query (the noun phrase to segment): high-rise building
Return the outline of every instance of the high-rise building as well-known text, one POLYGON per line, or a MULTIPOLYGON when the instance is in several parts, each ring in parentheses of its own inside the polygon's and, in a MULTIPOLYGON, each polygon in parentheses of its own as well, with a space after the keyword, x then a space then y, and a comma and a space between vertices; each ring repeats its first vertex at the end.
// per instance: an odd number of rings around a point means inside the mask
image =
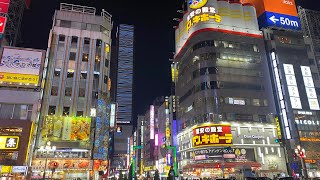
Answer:
POLYGON ((112 26, 111 15, 103 10, 97 17, 95 8, 62 3, 59 10, 55 11, 52 28, 49 37, 47 57, 45 63, 44 84, 44 94, 42 102, 41 117, 41 123, 39 124, 38 139, 36 146, 35 155, 32 166, 33 175, 36 176, 71 179, 74 178, 89 179, 90 173, 93 169, 93 160, 95 160, 95 172, 108 170, 108 160, 109 134, 109 119, 107 119, 109 96, 110 87, 108 87, 109 77, 111 32, 112 26), (57 173, 52 173, 54 168, 57 173))
POLYGON ((133 125, 132 126, 133 120, 133 79, 134 57, 134 28, 132 25, 120 24, 117 30, 116 39, 116 45, 113 49, 112 62, 112 66, 117 68, 113 69, 117 73, 112 73, 114 81, 112 82, 114 90, 112 91, 114 96, 113 99, 118 105, 117 110, 117 117, 116 121, 118 126, 122 129, 121 133, 114 132, 114 150, 112 162, 112 169, 124 169, 128 168, 127 159, 127 153, 128 145, 127 140, 132 133, 133 125))
POLYGON ((248 0, 256 6, 259 25, 263 31, 266 47, 267 58, 269 65, 272 78, 277 115, 278 124, 281 130, 278 135, 287 154, 287 168, 290 176, 306 178, 310 178, 319 177, 316 166, 316 162, 313 161, 319 154, 317 150, 320 144, 317 141, 319 132, 317 122, 319 118, 319 100, 316 89, 320 88, 319 79, 318 64, 315 60, 317 56, 316 27, 317 18, 306 11, 300 8, 300 14, 301 24, 298 17, 297 8, 294 0, 289 0, 273 2, 260 0, 248 0), (315 41, 311 38, 314 37, 315 41))
POLYGON ((32 158, 37 126, 40 113, 42 89, 41 84, 45 55, 45 50, 40 50, 23 48, 7 47, 3 47, 0 62, 0 122, 1 120, 0 129, 0 165, 8 169, 1 172, 1 177, 13 177, 13 179, 20 179, 24 178, 29 179, 31 174, 30 175, 31 162, 32 158))
POLYGON ((259 29, 255 9, 251 4, 242 4, 236 1, 229 1, 209 0, 207 1, 192 1, 176 29, 176 51, 175 60, 177 71, 175 94, 179 98, 178 114, 177 119, 182 122, 177 136, 178 146, 178 155, 179 169, 184 175, 226 177, 240 176, 248 177, 256 175, 273 177, 272 173, 286 173, 285 151, 276 141, 277 127, 275 123, 275 108, 269 70, 262 33, 259 29))

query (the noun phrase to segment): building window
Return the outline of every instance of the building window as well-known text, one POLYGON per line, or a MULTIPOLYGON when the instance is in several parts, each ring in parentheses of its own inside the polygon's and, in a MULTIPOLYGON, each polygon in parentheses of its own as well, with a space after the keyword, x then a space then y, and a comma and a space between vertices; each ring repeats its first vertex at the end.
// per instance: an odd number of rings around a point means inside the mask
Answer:
POLYGON ((108 76, 105 75, 104 78, 104 83, 107 84, 108 84, 108 76))
POLYGON ((69 60, 74 61, 76 60, 76 53, 74 52, 70 52, 70 55, 69 60))
POLYGON ((55 70, 54 73, 55 76, 58 77, 60 76, 60 70, 58 71, 59 70, 55 70))
POLYGON ((83 53, 82 62, 88 62, 88 58, 89 54, 85 53, 83 53))
POLYGON ((88 38, 84 38, 84 43, 85 45, 89 45, 90 43, 90 39, 88 38))
POLYGON ((260 104, 260 100, 258 99, 253 99, 252 101, 252 105, 255 106, 262 106, 260 104))
POLYGON ((70 87, 66 87, 65 92, 65 96, 71 96, 72 92, 72 88, 70 87))
POLYGON ((83 116, 83 111, 77 111, 77 112, 76 116, 80 117, 78 116, 83 116))
POLYGON ((96 41, 96 45, 97 47, 101 47, 102 45, 102 40, 98 39, 96 41))
POLYGON ((65 40, 65 36, 63 35, 59 35, 59 42, 64 42, 65 40))
POLYGON ((73 78, 74 74, 74 72, 68 72, 67 74, 67 78, 73 78))
POLYGON ((60 27, 71 28, 71 21, 61 20, 60 23, 60 27))
POLYGON ((48 113, 50 115, 54 115, 55 114, 56 106, 49 106, 48 113))
POLYGON ((54 86, 51 88, 51 95, 54 96, 58 96, 58 87, 54 86))
POLYGON ((79 91, 79 97, 85 97, 85 89, 84 88, 80 88, 79 91))
POLYGON ((72 36, 71 43, 77 43, 78 39, 78 37, 72 36))
POLYGON ((87 79, 87 73, 81 73, 80 78, 81 79, 87 79))
POLYGON ((105 59, 105 67, 108 67, 109 65, 109 60, 107 59, 105 59))
POLYGON ((63 110, 63 115, 69 115, 69 113, 70 107, 64 107, 63 110))

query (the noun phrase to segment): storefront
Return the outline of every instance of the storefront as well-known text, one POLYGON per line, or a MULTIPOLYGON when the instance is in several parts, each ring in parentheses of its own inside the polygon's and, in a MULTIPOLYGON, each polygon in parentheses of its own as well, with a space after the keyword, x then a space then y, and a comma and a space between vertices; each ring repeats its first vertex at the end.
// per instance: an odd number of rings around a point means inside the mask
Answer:
POLYGON ((46 178, 59 179, 64 179, 66 180, 71 179, 75 179, 79 178, 82 180, 89 180, 90 178, 90 171, 92 171, 93 166, 92 168, 93 163, 92 160, 86 159, 67 159, 51 158, 46 159, 38 159, 33 161, 32 164, 32 179, 42 179, 43 177, 43 172, 46 171, 45 176, 46 178))
POLYGON ((285 156, 282 148, 275 141, 277 134, 276 126, 271 124, 256 124, 223 123, 219 124, 202 124, 186 130, 178 135, 179 147, 179 169, 182 170, 184 177, 217 177, 243 177, 264 176, 273 178, 273 175, 283 175, 286 171, 285 156))
POLYGON ((33 126, 32 122, 23 120, 10 120, 1 122, 0 133, 0 176, 9 179, 16 179, 14 180, 24 179, 27 177, 28 169, 30 143, 31 140, 30 131, 32 134, 33 126))

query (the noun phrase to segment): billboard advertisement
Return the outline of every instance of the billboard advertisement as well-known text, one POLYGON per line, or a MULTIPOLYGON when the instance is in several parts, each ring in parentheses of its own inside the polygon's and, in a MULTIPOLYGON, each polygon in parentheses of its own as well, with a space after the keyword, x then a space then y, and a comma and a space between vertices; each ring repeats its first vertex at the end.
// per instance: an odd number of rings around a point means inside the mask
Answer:
POLYGON ((0 61, 0 84, 5 83, 13 83, 21 85, 39 85, 39 82, 42 65, 44 58, 45 53, 41 50, 29 49, 18 48, 8 47, 4 47, 3 50, 0 61))
POLYGON ((91 123, 91 118, 81 117, 76 117, 56 116, 46 116, 43 123, 41 132, 42 138, 43 139, 45 140, 54 142, 59 141, 89 141, 90 137, 91 123))
POLYGON ((204 125, 198 126, 193 128, 193 132, 192 145, 193 147, 214 146, 230 146, 234 143, 232 143, 233 137, 231 131, 231 125, 225 124, 207 124, 209 125, 204 125))
POLYGON ((243 5, 240 3, 229 3, 228 1, 208 0, 190 0, 189 5, 188 11, 184 15, 179 24, 176 28, 175 34, 176 42, 176 56, 180 55, 180 51, 183 47, 188 41, 190 37, 194 36, 197 33, 208 31, 212 31, 221 32, 239 35, 245 35, 262 38, 262 34, 259 30, 257 18, 255 8, 251 5, 243 5))
POLYGON ((9 3, 6 3, 0 0, 0 13, 7 14, 8 12, 9 7, 9 3))
POLYGON ((295 2, 294 0, 267 0, 269 1, 263 0, 241 0, 242 3, 249 3, 254 5, 256 9, 257 15, 259 18, 259 26, 262 27, 266 27, 270 26, 282 28, 286 29, 299 30, 301 29, 300 21, 299 20, 295 2))

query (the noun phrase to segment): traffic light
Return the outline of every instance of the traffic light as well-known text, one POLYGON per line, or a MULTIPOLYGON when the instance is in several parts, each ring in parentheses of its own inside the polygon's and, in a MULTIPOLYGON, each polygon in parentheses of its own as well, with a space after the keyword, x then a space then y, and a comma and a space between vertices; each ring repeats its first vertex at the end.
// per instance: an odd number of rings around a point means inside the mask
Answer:
POLYGON ((275 142, 281 144, 282 143, 282 139, 275 139, 275 142))

